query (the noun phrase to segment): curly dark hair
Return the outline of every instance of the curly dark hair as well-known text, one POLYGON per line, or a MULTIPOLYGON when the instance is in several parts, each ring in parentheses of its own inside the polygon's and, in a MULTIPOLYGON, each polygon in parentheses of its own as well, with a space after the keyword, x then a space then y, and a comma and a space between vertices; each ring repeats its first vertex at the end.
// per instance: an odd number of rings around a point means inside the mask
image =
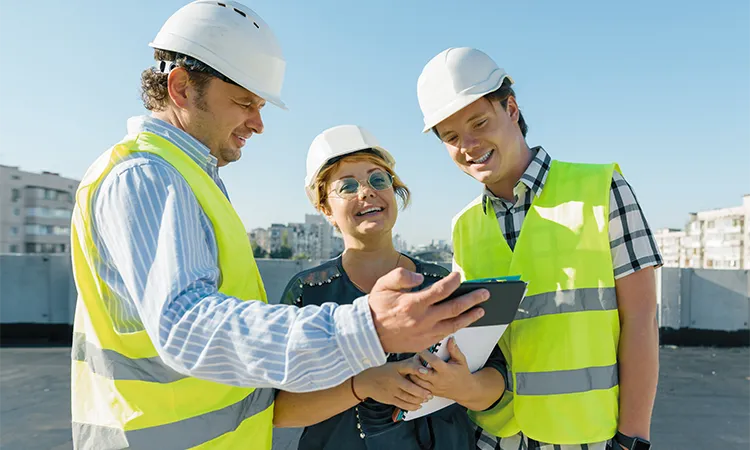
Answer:
MULTIPOLYGON (((168 74, 162 72, 153 67, 149 67, 141 73, 141 97, 145 108, 151 111, 163 111, 169 103, 168 85, 167 84, 168 74)), ((155 49, 153 58, 157 61, 171 61, 178 67, 183 67, 187 69, 190 78, 190 82, 194 85, 198 93, 198 106, 202 107, 202 97, 206 86, 213 74, 208 73, 211 69, 197 61, 189 57, 173 52, 159 49, 155 49)))

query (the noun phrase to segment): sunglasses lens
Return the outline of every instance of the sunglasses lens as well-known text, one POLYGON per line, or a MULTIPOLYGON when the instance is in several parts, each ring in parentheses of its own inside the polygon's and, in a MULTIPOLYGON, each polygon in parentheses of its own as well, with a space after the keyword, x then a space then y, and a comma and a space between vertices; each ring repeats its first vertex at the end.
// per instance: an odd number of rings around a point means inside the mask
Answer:
POLYGON ((379 191, 387 189, 392 186, 392 178, 387 172, 381 171, 371 173, 369 179, 369 183, 372 187, 374 189, 379 191))
POLYGON ((359 187, 359 183, 354 179, 352 178, 342 179, 336 191, 337 193, 343 197, 355 195, 358 191, 359 187))

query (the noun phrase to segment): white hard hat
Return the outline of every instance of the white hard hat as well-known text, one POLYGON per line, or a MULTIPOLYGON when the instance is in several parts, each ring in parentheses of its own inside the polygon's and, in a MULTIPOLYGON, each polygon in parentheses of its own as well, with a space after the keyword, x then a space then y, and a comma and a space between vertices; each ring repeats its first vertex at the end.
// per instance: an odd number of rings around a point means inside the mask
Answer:
POLYGON ((317 194, 314 190, 314 184, 318 175, 325 165, 334 158, 367 149, 372 149, 380 154, 390 169, 395 168, 395 159, 386 149, 382 147, 374 136, 362 127, 354 125, 340 125, 325 130, 314 139, 308 150, 306 166, 305 190, 309 199, 314 205, 317 199, 317 194))
POLYGON ((176 52, 192 57, 209 66, 241 86, 282 109, 287 109, 281 98, 281 91, 286 64, 279 44, 272 30, 254 11, 239 3, 232 1, 220 1, 196 0, 182 7, 169 18, 149 46, 158 49, 176 52))
POLYGON ((512 78, 485 53, 476 49, 465 47, 446 49, 430 60, 425 66, 418 79, 417 86, 418 101, 423 114, 424 126, 423 132, 427 132, 442 121, 485 95, 500 88, 506 78, 513 82, 512 78))

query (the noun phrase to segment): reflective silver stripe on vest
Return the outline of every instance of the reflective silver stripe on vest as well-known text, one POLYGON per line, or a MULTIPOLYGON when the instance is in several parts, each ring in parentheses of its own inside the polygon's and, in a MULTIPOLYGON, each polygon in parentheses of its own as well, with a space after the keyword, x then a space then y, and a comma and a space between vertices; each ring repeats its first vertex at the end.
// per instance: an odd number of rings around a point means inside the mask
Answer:
MULTIPOLYGON (((255 390, 243 400, 227 407, 176 422, 148 428, 126 431, 109 427, 73 422, 72 429, 74 447, 78 450, 97 450, 129 448, 134 449, 185 449, 194 447, 237 429, 242 421, 266 410, 272 405, 275 395, 274 389, 264 388, 255 390)), ((246 445, 252 445, 249 440, 246 445)), ((252 435, 247 438, 252 440, 252 435)))
POLYGON ((516 320, 533 318, 546 315, 588 311, 594 311, 613 310, 617 309, 616 288, 585 288, 570 290, 549 292, 526 297, 522 302, 515 317, 516 320))
POLYGON ((86 341, 84 333, 73 333, 72 359, 76 361, 85 362, 95 374, 115 380, 137 380, 158 383, 168 383, 180 380, 187 377, 169 367, 158 357, 131 359, 113 350, 101 349, 86 341))
POLYGON ((516 374, 516 395, 552 395, 587 392, 594 390, 604 390, 612 388, 618 385, 618 366, 615 364, 610 366, 582 368, 584 369, 543 372, 522 372, 516 374))

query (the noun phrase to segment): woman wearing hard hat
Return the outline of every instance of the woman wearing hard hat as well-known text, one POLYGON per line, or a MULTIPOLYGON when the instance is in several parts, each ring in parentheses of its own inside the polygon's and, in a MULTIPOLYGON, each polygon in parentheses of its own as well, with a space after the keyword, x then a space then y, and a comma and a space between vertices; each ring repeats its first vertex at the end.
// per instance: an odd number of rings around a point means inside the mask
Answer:
POLYGON ((508 361, 509 391, 494 409, 469 415, 481 429, 480 449, 518 449, 603 450, 610 447, 643 450, 650 448, 649 429, 658 375, 658 341, 654 271, 663 261, 633 192, 615 164, 578 164, 555 160, 541 147, 530 148, 526 142, 527 127, 511 87, 513 80, 486 54, 473 48, 449 48, 428 61, 417 82, 418 100, 424 117, 424 132, 433 131, 443 143, 457 167, 484 185, 482 194, 453 218, 454 270, 460 271, 465 279, 520 275, 529 287, 515 320, 498 343, 508 361))
MULTIPOLYGON (((280 392, 276 398, 274 421, 276 427, 306 427, 299 443, 299 449, 475 449, 475 431, 468 418, 466 408, 485 409, 491 407, 503 389, 480 381, 487 378, 487 371, 498 373, 505 364, 499 351, 491 357, 487 367, 474 374, 470 373, 460 350, 453 343, 449 349, 453 357, 450 363, 434 367, 433 393, 415 384, 406 376, 419 377, 421 366, 413 354, 391 354, 386 365, 366 371, 331 389, 308 393, 280 392), (433 394, 454 399, 457 403, 429 415, 405 422, 393 422, 394 409, 415 410, 433 394)), ((398 213, 398 200, 404 208, 410 201, 410 192, 394 171, 395 159, 369 132, 358 126, 344 125, 326 130, 314 139, 307 157, 306 192, 311 202, 343 235, 346 249, 341 256, 297 275, 288 283, 281 302, 298 306, 319 305, 336 298, 339 303, 349 303, 370 292, 377 278, 397 267, 424 274, 423 289, 449 273, 444 267, 423 262, 400 253, 393 247, 392 232, 398 213)))

